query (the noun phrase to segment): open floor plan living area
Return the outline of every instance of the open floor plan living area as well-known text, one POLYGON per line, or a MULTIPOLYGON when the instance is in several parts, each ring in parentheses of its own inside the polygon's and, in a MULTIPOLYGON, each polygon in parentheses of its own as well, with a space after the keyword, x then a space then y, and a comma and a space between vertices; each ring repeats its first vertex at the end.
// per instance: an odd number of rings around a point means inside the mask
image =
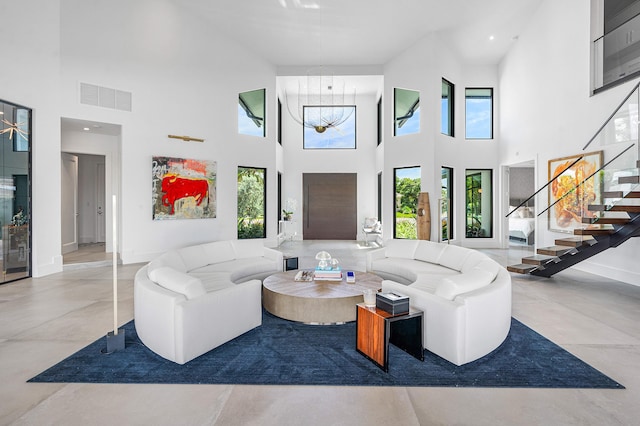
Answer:
POLYGON ((633 425, 640 416, 640 123, 640 0, 410 0, 403 2, 312 0, 32 0, 17 2, 0 0, 4 62, 0 81, 0 425, 85 424, 298 425, 633 425))
MULTIPOLYGON (((111 328, 112 271, 110 267, 90 268, 86 267, 0 286, 2 333, 2 406, 0 416, 3 424, 152 424, 289 425, 393 423, 411 425, 446 424, 524 424, 528 425, 559 424, 575 425, 634 424, 639 414, 636 402, 640 386, 638 360, 640 333, 637 326, 640 289, 636 286, 574 270, 563 271, 550 279, 527 276, 513 278, 513 317, 621 384, 626 389, 602 389, 478 387, 324 386, 256 385, 53 383, 27 383, 28 380, 96 340, 105 345, 105 331, 111 328)), ((298 254, 300 268, 314 267, 316 253, 324 247, 349 268, 365 270, 365 252, 376 248, 363 249, 354 241, 286 242, 280 247, 284 254, 298 254)), ((133 278, 141 264, 119 266, 120 313, 123 324, 133 318, 133 278)), ((482 250, 504 266, 527 254, 528 248, 482 250)), ((399 361, 397 354, 390 361, 390 372, 399 361)))

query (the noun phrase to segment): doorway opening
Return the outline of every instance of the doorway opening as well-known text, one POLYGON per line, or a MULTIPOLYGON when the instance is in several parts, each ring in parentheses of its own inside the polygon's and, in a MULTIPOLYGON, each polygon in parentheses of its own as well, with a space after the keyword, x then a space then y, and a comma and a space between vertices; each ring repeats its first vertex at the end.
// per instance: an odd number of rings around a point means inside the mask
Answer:
POLYGON ((105 188, 106 184, 105 155, 62 153, 62 218, 62 242, 63 264, 94 262, 109 260, 109 256, 106 252, 106 197, 105 188))
POLYGON ((508 224, 509 246, 528 246, 532 247, 535 243, 536 215, 535 197, 528 199, 535 191, 535 165, 534 160, 508 166, 509 184, 508 182, 509 194, 509 203, 508 210, 505 214, 514 211, 508 218, 508 224))
POLYGON ((113 228, 113 207, 112 194, 119 196, 120 167, 119 156, 121 140, 121 125, 62 118, 61 123, 62 136, 61 169, 61 215, 62 219, 61 236, 61 248, 64 268, 74 264, 101 266, 111 264, 113 248, 113 233, 106 231, 113 228))

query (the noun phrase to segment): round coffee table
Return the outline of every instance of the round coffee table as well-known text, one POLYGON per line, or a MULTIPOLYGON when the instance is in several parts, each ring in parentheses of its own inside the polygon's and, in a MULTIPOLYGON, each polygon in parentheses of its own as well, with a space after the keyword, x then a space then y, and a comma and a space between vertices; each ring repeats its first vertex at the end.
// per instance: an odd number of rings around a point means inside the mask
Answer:
POLYGON ((339 324, 356 320, 356 303, 363 303, 363 290, 368 289, 380 290, 382 279, 376 275, 371 273, 355 271, 355 283, 347 283, 344 278, 340 281, 295 281, 295 276, 298 271, 294 270, 275 274, 268 277, 263 281, 263 305, 266 310, 274 315, 285 319, 312 324, 339 324))

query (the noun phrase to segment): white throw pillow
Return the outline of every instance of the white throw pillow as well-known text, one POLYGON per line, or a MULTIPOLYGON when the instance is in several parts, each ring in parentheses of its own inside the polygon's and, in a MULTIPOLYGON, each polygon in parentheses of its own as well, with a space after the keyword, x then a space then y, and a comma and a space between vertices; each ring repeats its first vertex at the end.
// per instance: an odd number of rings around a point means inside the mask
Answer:
POLYGON ((177 251, 172 250, 163 254, 149 263, 148 269, 148 273, 150 273, 154 270, 161 267, 170 267, 174 269, 182 272, 186 272, 187 270, 185 265, 177 251))
POLYGON ((200 279, 197 278, 169 267, 161 267, 154 270, 149 273, 149 278, 164 288, 171 291, 182 294, 188 299, 194 299, 207 293, 200 279))
POLYGON ((418 244, 417 240, 390 239, 385 242, 385 257, 398 258, 414 259, 414 255, 418 244))
POLYGON ((193 246, 185 247, 177 250, 183 261, 185 265, 187 272, 207 265, 210 263, 212 263, 203 245, 195 245, 193 246))
POLYGON ((417 247, 414 255, 415 259, 431 263, 438 264, 439 259, 444 249, 445 244, 428 241, 420 241, 417 247))
POLYGON ((448 300, 454 300, 457 296, 483 287, 489 284, 493 280, 490 273, 486 271, 478 270, 474 270, 467 274, 462 274, 451 277, 444 278, 438 285, 434 294, 448 300))

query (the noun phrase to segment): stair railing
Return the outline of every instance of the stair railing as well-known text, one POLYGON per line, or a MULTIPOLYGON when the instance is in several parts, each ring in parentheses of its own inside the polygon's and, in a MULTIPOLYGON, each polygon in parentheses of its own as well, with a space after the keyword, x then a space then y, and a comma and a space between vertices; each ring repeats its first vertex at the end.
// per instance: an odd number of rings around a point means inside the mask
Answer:
MULTIPOLYGON (((609 213, 619 209, 613 206, 629 203, 628 194, 639 189, 640 184, 624 180, 626 176, 638 175, 639 146, 638 142, 639 126, 638 112, 640 108, 640 81, 631 90, 604 123, 583 147, 583 151, 590 147, 598 146, 601 151, 585 153, 578 156, 559 172, 551 171, 548 181, 515 208, 511 208, 505 217, 519 217, 514 213, 523 207, 533 204, 537 206, 535 217, 539 220, 546 212, 547 216, 547 227, 550 231, 571 233, 582 239, 593 238, 588 234, 601 219, 607 217, 607 223, 612 223, 610 216, 623 213, 609 213), (595 163, 585 166, 592 158, 602 152, 602 165, 595 163), (549 197, 543 197, 543 190, 548 190, 549 197), (598 211, 592 204, 601 204, 598 211), (552 198, 552 193, 559 194, 552 198), (532 198, 536 203, 531 203, 532 198)), ((632 202, 640 203, 639 198, 632 202)))

